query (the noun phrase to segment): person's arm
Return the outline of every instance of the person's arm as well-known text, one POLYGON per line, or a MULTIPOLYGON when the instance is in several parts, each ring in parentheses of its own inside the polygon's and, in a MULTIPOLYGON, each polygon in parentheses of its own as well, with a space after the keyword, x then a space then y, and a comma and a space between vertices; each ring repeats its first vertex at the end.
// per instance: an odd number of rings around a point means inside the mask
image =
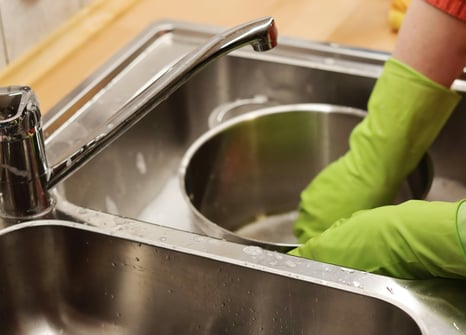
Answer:
MULTIPOLYGON (((412 0, 403 23, 399 32, 393 53, 393 57, 410 66, 434 81, 450 88, 453 81, 461 74, 466 63, 466 25, 462 18, 465 10, 458 8, 455 12, 447 13, 423 0, 412 0), (458 13, 458 17, 452 16, 458 13)), ((453 1, 440 8, 457 8, 452 2, 461 3, 466 9, 466 1, 453 1)), ((431 1, 438 3, 442 1, 431 1)))
MULTIPOLYGON (((367 209, 389 204, 402 180, 413 170, 421 157, 431 144, 458 102, 459 98, 455 93, 446 89, 461 72, 466 62, 466 22, 446 13, 422 0, 412 0, 405 19, 400 31, 392 57, 386 64, 383 72, 372 92, 368 105, 369 116, 352 132, 350 140, 350 150, 346 155, 319 174, 301 194, 300 212, 294 231, 301 243, 325 230, 336 220, 349 216, 357 210, 367 209)), ((451 2, 460 0, 442 0, 451 2)))
POLYGON ((355 213, 347 219, 339 220, 323 233, 311 239, 304 245, 289 252, 293 255, 364 271, 405 279, 428 279, 437 277, 446 278, 466 279, 466 256, 464 246, 466 242, 466 205, 465 200, 456 203, 416 201, 412 200, 396 206, 384 206, 369 210, 363 210, 355 213))
POLYGON ((350 150, 341 158, 322 171, 302 193, 299 215, 294 227, 295 234, 303 245, 290 253, 296 255, 326 262, 405 278, 437 276, 466 277, 466 257, 463 250, 466 240, 466 210, 456 204, 420 202, 411 202, 398 206, 380 207, 391 202, 401 182, 417 164, 422 156, 432 143, 459 101, 460 96, 448 88, 464 67, 466 59, 466 23, 420 0, 412 0, 392 57, 386 63, 384 69, 373 90, 368 105, 368 116, 353 131, 350 138, 350 150))

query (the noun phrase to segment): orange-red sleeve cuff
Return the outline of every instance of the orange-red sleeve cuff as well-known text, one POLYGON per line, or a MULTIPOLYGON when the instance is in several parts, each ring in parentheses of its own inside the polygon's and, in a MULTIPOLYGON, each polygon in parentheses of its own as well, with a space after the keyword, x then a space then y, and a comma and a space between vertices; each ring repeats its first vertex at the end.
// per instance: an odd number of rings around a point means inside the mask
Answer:
POLYGON ((466 21, 466 0, 425 0, 429 3, 447 13, 460 19, 464 21, 466 21))

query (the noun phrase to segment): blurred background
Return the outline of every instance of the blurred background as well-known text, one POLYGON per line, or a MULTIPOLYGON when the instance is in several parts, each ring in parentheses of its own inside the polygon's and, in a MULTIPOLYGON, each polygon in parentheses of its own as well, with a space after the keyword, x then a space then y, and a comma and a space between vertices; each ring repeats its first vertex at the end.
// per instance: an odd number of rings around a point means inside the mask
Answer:
POLYGON ((24 84, 34 87, 46 108, 54 104, 64 93, 77 85, 107 59, 153 22, 162 19, 171 19, 224 27, 229 27, 258 17, 270 15, 275 16, 280 36, 322 41, 390 52, 409 0, 223 0, 172 0, 168 1, 152 0, 0 0, 0 29, 2 40, 0 47, 0 85, 24 84), (57 79, 64 87, 56 88, 57 79))

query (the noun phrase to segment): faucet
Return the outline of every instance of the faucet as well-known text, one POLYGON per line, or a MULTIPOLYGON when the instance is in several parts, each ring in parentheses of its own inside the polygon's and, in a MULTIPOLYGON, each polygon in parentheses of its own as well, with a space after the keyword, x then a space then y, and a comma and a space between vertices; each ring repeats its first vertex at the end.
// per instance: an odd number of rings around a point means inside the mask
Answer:
POLYGON ((249 44, 258 52, 270 50, 277 45, 277 32, 273 18, 265 17, 238 26, 214 36, 205 43, 182 58, 138 92, 116 112, 108 122, 100 127, 98 132, 84 145, 52 167, 47 162, 44 138, 41 121, 41 115, 37 98, 31 88, 26 86, 12 86, 0 88, 0 219, 4 225, 10 225, 18 222, 47 217, 52 215, 54 204, 48 191, 97 154, 157 106, 194 75, 212 61, 238 48, 249 44))

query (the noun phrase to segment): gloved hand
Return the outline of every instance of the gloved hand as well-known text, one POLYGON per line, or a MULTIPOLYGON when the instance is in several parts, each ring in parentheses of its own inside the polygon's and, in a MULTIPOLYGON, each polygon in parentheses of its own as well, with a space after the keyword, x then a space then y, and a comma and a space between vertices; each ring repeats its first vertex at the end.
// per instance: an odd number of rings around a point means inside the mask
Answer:
POLYGON ((296 249, 292 250, 290 254, 360 270, 406 279, 425 279, 434 277, 453 278, 466 278, 466 256, 465 252, 466 240, 466 200, 454 203, 413 200, 394 206, 385 206, 369 210, 364 210, 354 213, 349 219, 341 219, 321 234, 311 239, 296 249))
POLYGON ((400 186, 409 173, 413 171, 447 120, 460 98, 458 94, 434 82, 395 59, 389 59, 386 63, 384 69, 373 90, 368 105, 368 115, 353 131, 350 137, 350 150, 342 157, 325 168, 302 193, 298 218, 293 229, 301 244, 324 231, 340 218, 347 218, 356 211, 392 204, 400 186))

